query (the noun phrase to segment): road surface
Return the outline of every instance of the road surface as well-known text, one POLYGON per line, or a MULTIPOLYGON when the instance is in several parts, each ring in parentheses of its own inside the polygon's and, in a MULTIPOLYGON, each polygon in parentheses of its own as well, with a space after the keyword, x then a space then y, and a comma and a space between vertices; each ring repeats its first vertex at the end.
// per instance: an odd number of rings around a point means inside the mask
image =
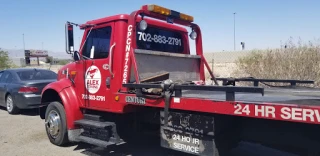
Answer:
MULTIPOLYGON (((157 146, 158 142, 152 143, 144 141, 137 142, 130 144, 118 146, 107 149, 96 148, 86 144, 77 144, 66 147, 58 147, 51 144, 47 138, 44 127, 44 121, 40 119, 36 111, 32 110, 25 111, 23 114, 14 115, 10 115, 2 108, 0 108, 0 155, 21 156, 30 156, 28 155, 37 156, 66 156, 64 155, 73 156, 151 156, 177 156, 179 154, 171 150, 167 150, 157 146)), ((296 156, 277 151, 257 145, 245 143, 242 143, 235 149, 231 151, 229 156, 296 156)))

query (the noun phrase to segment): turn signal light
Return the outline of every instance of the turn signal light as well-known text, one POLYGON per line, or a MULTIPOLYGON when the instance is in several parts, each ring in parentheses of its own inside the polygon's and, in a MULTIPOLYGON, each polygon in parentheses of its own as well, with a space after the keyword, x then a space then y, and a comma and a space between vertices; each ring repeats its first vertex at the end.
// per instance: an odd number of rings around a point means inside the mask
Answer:
POLYGON ((75 76, 77 72, 75 71, 71 71, 70 74, 71 76, 75 76))
POLYGON ((119 96, 117 96, 119 95, 115 96, 115 101, 119 101, 119 96))

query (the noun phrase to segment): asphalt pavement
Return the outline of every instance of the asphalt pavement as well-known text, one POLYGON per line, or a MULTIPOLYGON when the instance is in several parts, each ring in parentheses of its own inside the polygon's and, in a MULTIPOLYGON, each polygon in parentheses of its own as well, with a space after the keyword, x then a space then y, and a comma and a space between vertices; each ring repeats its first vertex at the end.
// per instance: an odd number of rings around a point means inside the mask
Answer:
MULTIPOLYGON (((157 141, 153 142, 147 141, 143 139, 140 139, 136 142, 103 149, 89 145, 80 143, 81 144, 72 144, 66 147, 58 147, 50 143, 45 132, 44 121, 40 119, 40 118, 35 110, 29 110, 17 115, 9 115, 4 108, 0 108, 0 155, 7 156, 66 156, 64 155, 73 156, 170 156, 187 155, 170 150, 165 149, 160 147, 157 141)), ((241 143, 239 146, 231 151, 229 156, 297 156, 292 154, 286 153, 261 146, 261 145, 246 143, 241 143)))

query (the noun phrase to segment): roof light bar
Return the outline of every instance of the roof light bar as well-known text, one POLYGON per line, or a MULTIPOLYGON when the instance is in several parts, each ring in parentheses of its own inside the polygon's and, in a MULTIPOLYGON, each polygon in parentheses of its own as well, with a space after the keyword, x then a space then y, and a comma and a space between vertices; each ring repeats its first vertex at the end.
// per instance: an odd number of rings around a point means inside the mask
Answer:
POLYGON ((166 15, 167 15, 167 16, 171 14, 171 10, 168 9, 160 6, 154 5, 148 5, 148 11, 150 11, 161 14, 166 15))
POLYGON ((184 20, 193 22, 194 20, 195 19, 191 16, 186 14, 180 13, 180 18, 184 20))
POLYGON ((142 6, 143 11, 144 10, 146 10, 156 13, 161 14, 167 16, 173 17, 174 18, 178 18, 185 21, 191 22, 195 21, 194 20, 193 16, 192 16, 182 13, 172 10, 171 10, 167 8, 156 5, 144 5, 146 6, 142 6))

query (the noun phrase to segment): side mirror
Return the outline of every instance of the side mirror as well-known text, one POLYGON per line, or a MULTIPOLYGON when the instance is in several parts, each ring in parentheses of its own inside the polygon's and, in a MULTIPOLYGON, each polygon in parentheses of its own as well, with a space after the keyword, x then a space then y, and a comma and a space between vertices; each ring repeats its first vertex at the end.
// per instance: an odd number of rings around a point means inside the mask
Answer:
POLYGON ((74 43, 73 28, 73 24, 72 26, 70 22, 67 22, 65 26, 65 30, 66 44, 66 51, 69 55, 70 54, 73 52, 74 52, 74 43))
POLYGON ((73 57, 74 61, 79 61, 80 59, 80 55, 78 51, 76 51, 73 53, 73 57))

